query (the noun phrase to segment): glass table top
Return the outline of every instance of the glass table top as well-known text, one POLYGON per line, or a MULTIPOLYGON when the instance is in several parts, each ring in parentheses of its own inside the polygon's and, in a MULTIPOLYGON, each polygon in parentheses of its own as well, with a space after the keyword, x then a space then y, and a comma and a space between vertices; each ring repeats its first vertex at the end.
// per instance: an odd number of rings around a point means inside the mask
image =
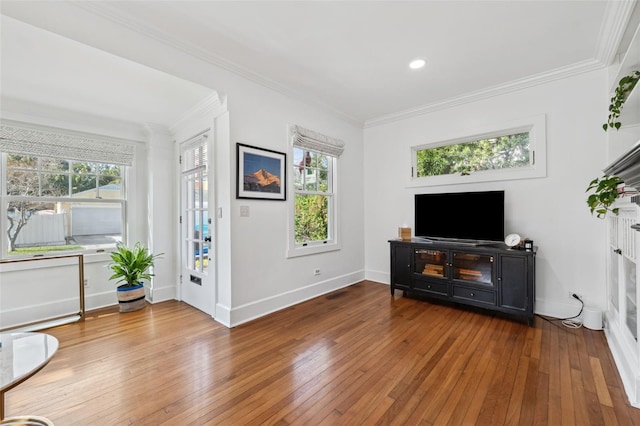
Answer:
POLYGON ((43 333, 15 333, 8 332, 4 333, 0 333, 0 391, 4 391, 25 380, 47 364, 58 349, 59 344, 57 339, 53 336, 43 333))

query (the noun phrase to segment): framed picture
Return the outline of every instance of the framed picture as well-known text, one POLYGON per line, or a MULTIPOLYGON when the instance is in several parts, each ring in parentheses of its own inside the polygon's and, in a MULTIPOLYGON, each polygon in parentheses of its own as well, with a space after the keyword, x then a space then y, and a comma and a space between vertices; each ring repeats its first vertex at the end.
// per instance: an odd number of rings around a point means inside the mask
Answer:
POLYGON ((286 200, 286 154, 253 146, 237 143, 237 185, 236 198, 255 199, 282 200, 286 200))

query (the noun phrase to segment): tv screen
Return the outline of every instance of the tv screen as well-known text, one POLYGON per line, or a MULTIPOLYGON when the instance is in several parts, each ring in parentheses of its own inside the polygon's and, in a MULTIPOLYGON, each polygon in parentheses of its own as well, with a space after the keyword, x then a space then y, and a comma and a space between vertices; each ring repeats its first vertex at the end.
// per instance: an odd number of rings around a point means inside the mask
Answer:
POLYGON ((455 239, 489 241, 502 241, 504 237, 504 191, 485 191, 481 192, 442 193, 434 194, 415 194, 415 237, 438 239, 455 239))

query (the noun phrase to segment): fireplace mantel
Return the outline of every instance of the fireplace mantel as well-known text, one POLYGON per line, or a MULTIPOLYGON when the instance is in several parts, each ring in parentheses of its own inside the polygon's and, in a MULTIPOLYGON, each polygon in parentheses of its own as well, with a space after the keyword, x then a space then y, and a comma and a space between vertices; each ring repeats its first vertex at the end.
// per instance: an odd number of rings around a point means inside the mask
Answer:
MULTIPOLYGON (((640 190, 640 140, 628 151, 604 169, 604 173, 608 175, 620 177, 624 182, 626 187, 630 187, 637 190, 640 190)), ((632 201, 640 205, 640 197, 633 197, 632 201)))

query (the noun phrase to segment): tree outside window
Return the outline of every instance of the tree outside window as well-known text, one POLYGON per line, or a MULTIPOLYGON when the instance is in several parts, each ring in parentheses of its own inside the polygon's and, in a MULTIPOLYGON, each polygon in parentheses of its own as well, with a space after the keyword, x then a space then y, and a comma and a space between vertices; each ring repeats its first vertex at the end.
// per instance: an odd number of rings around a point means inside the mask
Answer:
POLYGON ((416 151, 417 178, 423 177, 456 174, 468 174, 479 171, 508 169, 528 166, 531 164, 530 151, 529 132, 523 132, 460 143, 433 148, 420 149, 416 151))
POLYGON ((87 162, 74 162, 66 160, 10 154, 4 154, 5 164, 6 188, 2 197, 6 208, 6 232, 8 243, 8 254, 24 254, 68 250, 109 247, 122 239, 124 196, 122 185, 122 168, 116 165, 87 162))
POLYGON ((295 147, 293 151, 294 222, 295 243, 303 245, 313 242, 322 242, 331 239, 331 207, 333 196, 332 178, 331 177, 333 161, 333 157, 316 152, 295 147))

